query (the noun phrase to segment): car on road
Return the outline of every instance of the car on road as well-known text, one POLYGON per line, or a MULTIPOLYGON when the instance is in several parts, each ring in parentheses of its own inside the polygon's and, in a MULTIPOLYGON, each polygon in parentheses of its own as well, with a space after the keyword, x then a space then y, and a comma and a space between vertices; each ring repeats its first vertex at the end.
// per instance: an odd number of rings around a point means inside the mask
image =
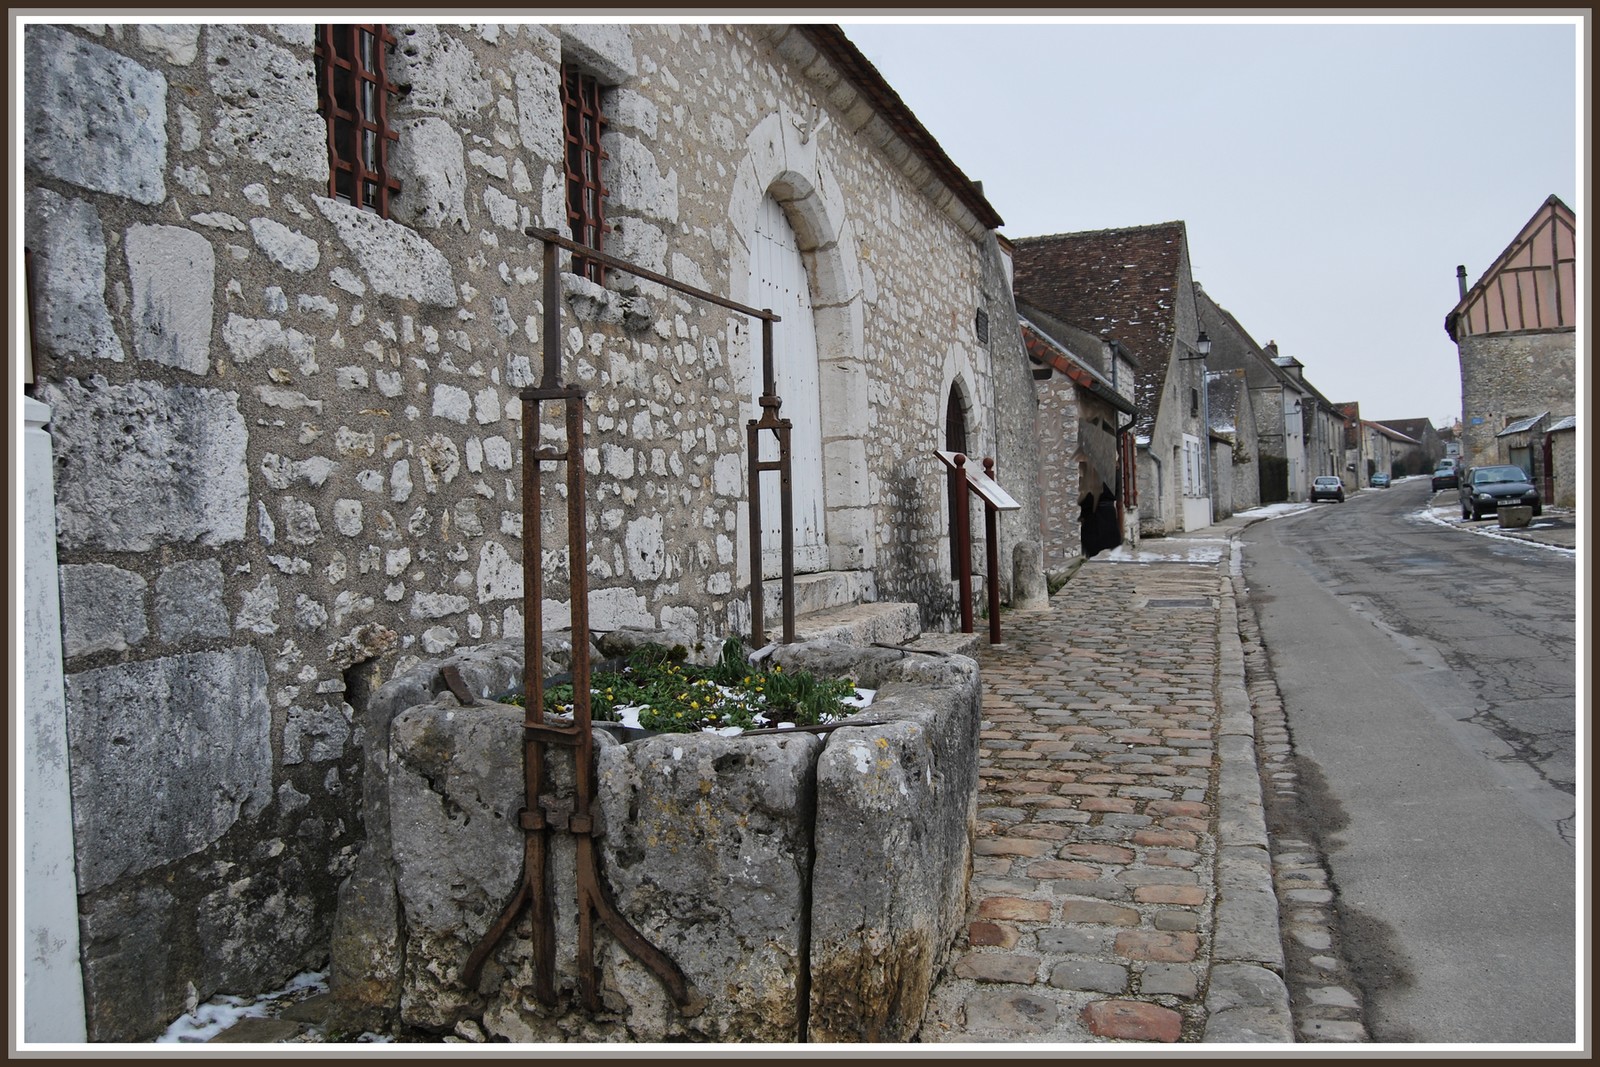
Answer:
POLYGON ((1542 514, 1542 503, 1540 495, 1528 476, 1520 467, 1508 465, 1470 467, 1459 479, 1458 493, 1463 519, 1479 520, 1486 512, 1498 512, 1499 507, 1517 505, 1530 506, 1535 517, 1542 514))
POLYGON ((1378 488, 1389 488, 1391 484, 1390 476, 1381 472, 1372 474, 1370 481, 1371 487, 1378 488))
POLYGON ((1459 484, 1458 471, 1453 459, 1448 458, 1440 461, 1431 477, 1431 489, 1436 492, 1448 488, 1457 488, 1459 484))
POLYGON ((1309 498, 1312 503, 1321 500, 1331 500, 1342 503, 1345 498, 1343 483, 1337 476, 1319 476, 1313 480, 1309 498))

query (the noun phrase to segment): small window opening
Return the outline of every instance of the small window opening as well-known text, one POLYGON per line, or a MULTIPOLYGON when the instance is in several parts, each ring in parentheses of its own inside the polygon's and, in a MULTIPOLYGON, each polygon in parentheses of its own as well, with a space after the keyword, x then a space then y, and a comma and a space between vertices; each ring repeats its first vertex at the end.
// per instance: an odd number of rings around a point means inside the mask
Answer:
POLYGON ((391 201, 400 191, 400 183, 390 170, 389 151, 399 135, 389 126, 388 100, 395 90, 387 75, 387 58, 395 43, 395 37, 381 24, 317 25, 315 57, 319 111, 327 122, 330 171, 330 195, 389 218, 391 201))
MULTIPOLYGON (((604 234, 610 230, 604 219, 604 201, 608 193, 601 179, 601 162, 608 157, 600 145, 606 122, 601 106, 599 81, 570 65, 563 65, 562 74, 567 202, 567 214, 573 240, 598 252, 604 251, 604 234)), ((572 271, 600 284, 605 282, 604 266, 596 260, 574 255, 572 271)))

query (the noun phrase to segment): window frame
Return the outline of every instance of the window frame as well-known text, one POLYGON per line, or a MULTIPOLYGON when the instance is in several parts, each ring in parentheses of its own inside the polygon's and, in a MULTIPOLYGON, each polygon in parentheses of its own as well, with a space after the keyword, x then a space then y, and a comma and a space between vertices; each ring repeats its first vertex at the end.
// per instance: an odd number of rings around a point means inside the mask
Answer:
MULTIPOLYGON (((562 63, 560 73, 563 129, 566 213, 572 241, 604 253, 605 235, 612 231, 605 219, 604 205, 609 193, 602 178, 602 164, 608 157, 601 143, 607 124, 601 101, 602 86, 597 78, 571 63, 562 63)), ((572 272, 603 286, 606 275, 604 264, 575 253, 572 260, 572 272)))
POLYGON ((388 76, 387 59, 397 40, 385 24, 318 24, 315 28, 315 55, 318 107, 326 122, 329 160, 329 196, 373 212, 386 219, 390 217, 392 200, 399 195, 401 186, 391 167, 390 147, 398 141, 398 133, 389 124, 389 96, 396 91, 388 76))

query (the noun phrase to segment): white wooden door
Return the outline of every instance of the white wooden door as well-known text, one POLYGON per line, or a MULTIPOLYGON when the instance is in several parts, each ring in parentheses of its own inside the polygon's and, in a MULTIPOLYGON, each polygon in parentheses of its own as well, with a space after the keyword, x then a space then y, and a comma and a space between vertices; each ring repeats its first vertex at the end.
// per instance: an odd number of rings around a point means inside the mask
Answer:
MULTIPOLYGON (((791 476, 796 571, 803 572, 827 569, 828 559, 825 534, 821 423, 817 345, 808 278, 795 234, 780 205, 768 195, 759 214, 752 258, 751 307, 769 308, 782 318, 773 328, 776 390, 783 403, 779 415, 792 421, 791 476)), ((764 577, 781 575, 780 499, 776 472, 762 475, 762 537, 764 577)), ((753 320, 751 396, 747 417, 758 417, 763 381, 760 320, 753 320)), ((763 462, 777 459, 775 435, 763 431, 760 446, 763 462)))

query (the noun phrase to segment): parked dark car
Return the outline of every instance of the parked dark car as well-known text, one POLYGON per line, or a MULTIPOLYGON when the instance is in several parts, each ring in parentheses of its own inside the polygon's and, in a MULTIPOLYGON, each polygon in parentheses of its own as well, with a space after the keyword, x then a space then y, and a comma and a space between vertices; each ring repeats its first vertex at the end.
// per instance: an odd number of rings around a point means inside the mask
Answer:
POLYGON ((1520 467, 1507 465, 1471 467, 1461 476, 1458 492, 1463 519, 1479 520, 1486 512, 1497 512, 1501 506, 1525 505, 1531 507, 1533 516, 1542 514, 1542 503, 1539 493, 1527 475, 1520 467))
POLYGON ((1389 475, 1381 472, 1372 474, 1370 481, 1371 487, 1378 488, 1389 488, 1391 485, 1391 479, 1389 475))
POLYGON ((1309 498, 1312 503, 1321 500, 1331 500, 1342 503, 1345 499, 1344 487, 1341 480, 1334 476, 1319 476, 1314 479, 1311 488, 1309 498))
POLYGON ((1441 463, 1434 471, 1431 477, 1431 487, 1434 492, 1448 488, 1458 488, 1459 482, 1457 469, 1453 462, 1448 460, 1441 463))

